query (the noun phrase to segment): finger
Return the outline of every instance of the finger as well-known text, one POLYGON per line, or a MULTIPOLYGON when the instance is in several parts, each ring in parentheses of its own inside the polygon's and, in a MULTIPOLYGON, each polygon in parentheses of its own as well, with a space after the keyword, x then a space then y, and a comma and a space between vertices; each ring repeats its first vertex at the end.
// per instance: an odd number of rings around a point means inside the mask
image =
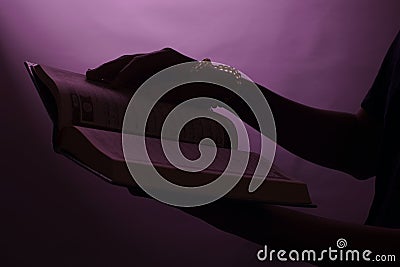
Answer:
POLYGON ((101 81, 105 82, 114 80, 115 78, 121 70, 135 58, 135 57, 143 55, 144 54, 137 54, 133 55, 124 55, 118 58, 103 64, 98 67, 94 69, 88 69, 86 73, 86 75, 87 79, 95 81, 101 81))
POLYGON ((136 57, 123 68, 117 76, 113 83, 114 87, 131 88, 136 88, 153 75, 162 70, 168 67, 178 64, 195 60, 174 50, 170 48, 164 48, 164 49, 150 53, 141 55, 136 57))

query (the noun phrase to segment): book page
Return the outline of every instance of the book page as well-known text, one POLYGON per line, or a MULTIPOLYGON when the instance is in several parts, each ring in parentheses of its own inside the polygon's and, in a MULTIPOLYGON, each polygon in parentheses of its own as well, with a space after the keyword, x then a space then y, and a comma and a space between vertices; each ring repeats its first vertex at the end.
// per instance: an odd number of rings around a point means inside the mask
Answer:
MULTIPOLYGON (((122 146, 122 133, 109 132, 102 130, 92 129, 81 127, 73 127, 78 130, 93 146, 113 160, 122 162, 125 161, 122 146)), ((129 162, 134 162, 142 164, 154 165, 174 168, 166 157, 162 148, 160 139, 150 138, 146 138, 146 144, 149 161, 141 154, 134 149, 127 150, 126 160, 129 162)), ((225 170, 229 160, 231 160, 231 154, 248 154, 248 164, 244 174, 248 176, 253 175, 259 161, 265 164, 265 159, 252 152, 247 152, 222 148, 218 148, 218 151, 212 164, 205 171, 213 172, 220 174, 225 170)), ((180 143, 180 149, 184 156, 189 159, 196 159, 199 155, 198 145, 187 143, 180 143)), ((273 178, 287 180, 291 180, 286 176, 273 164, 268 175, 269 178, 273 178)), ((124 135, 130 141, 126 141, 133 147, 138 146, 143 142, 143 137, 135 135, 124 135)), ((233 163, 229 173, 236 175, 244 171, 237 168, 240 164, 233 163)), ((205 146, 203 149, 212 149, 205 146)), ((165 141, 171 143, 175 141, 165 141)))
MULTIPOLYGON (((295 181, 281 175, 272 169, 260 187, 255 192, 248 192, 250 180, 259 178, 254 173, 256 163, 259 159, 259 155, 250 152, 248 165, 244 173, 235 167, 227 170, 226 165, 230 155, 238 153, 243 154, 249 152, 238 151, 221 148, 214 160, 206 169, 194 172, 185 171, 176 167, 166 158, 160 143, 160 139, 138 136, 132 135, 123 137, 128 139, 131 149, 124 154, 121 141, 122 137, 121 133, 82 127, 68 127, 62 130, 63 138, 60 144, 61 152, 91 170, 115 184, 138 188, 138 185, 127 168, 126 161, 134 168, 146 165, 152 165, 163 178, 177 185, 193 187, 204 185, 218 179, 220 174, 225 171, 227 176, 234 178, 240 174, 241 178, 237 185, 224 197, 237 200, 256 201, 284 205, 313 207, 308 191, 307 185, 301 182, 295 181), (148 159, 141 151, 136 149, 145 140, 148 159)), ((197 146, 193 144, 181 144, 183 154, 188 158, 196 158, 198 151, 197 146)), ((190 165, 185 166, 190 169, 190 165)))
MULTIPOLYGON (((61 127, 68 125, 79 125, 96 128, 114 130, 121 130, 123 118, 129 100, 128 96, 115 90, 93 84, 87 81, 85 75, 58 69, 46 66, 36 66, 35 70, 40 78, 52 80, 57 88, 59 93, 59 119, 61 127)), ((52 85, 48 81, 47 85, 52 85)))
MULTIPOLYGON (((58 114, 59 128, 73 125, 115 131, 121 131, 126 109, 133 93, 119 91, 87 81, 85 75, 46 66, 35 65, 34 70, 38 77, 55 96, 58 108, 58 114)), ((183 142, 198 143, 205 137, 212 138, 218 147, 230 147, 229 137, 222 127, 212 120, 207 121, 200 117, 196 122, 192 123, 188 127, 184 127, 180 133, 179 140, 183 142)), ((161 130, 166 117, 177 105, 163 102, 158 102, 149 115, 145 131, 146 136, 150 136, 160 138, 161 130)), ((235 129, 235 127, 228 118, 225 118, 227 125, 231 124, 230 128, 235 129)), ((165 139, 170 139, 174 140, 174 137, 164 136, 165 139)), ((145 104, 147 100, 144 99, 140 101, 145 104)), ((133 133, 141 135, 144 133, 138 132, 133 133)), ((175 125, 174 128, 178 128, 181 125, 175 125)))

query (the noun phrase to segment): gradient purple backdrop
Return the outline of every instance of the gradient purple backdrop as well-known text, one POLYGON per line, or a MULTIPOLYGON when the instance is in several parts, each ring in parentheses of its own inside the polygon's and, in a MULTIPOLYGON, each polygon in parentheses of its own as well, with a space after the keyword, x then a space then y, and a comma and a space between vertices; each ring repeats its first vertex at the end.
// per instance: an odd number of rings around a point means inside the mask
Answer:
MULTIPOLYGON (((98 1, 3 0, 0 5, 1 59, 1 152, 2 183, 0 192, 1 222, 1 266, 138 266, 146 261, 148 265, 239 266, 257 266, 256 254, 259 246, 220 231, 179 211, 151 200, 145 200, 131 196, 125 189, 111 186, 51 150, 51 123, 23 66, 24 60, 55 66, 82 73, 88 68, 126 53, 146 52, 170 46, 195 58, 209 57, 242 70, 254 80, 293 100, 317 107, 352 112, 357 110, 362 99, 372 82, 387 49, 400 27, 400 4, 398 0, 375 1, 353 0, 307 0, 201 1, 193 2, 182 0, 98 1)), ((366 217, 373 194, 373 179, 363 182, 353 180, 347 175, 308 163, 278 148, 277 163, 291 175, 308 183, 314 201, 320 206, 316 209, 304 211, 345 221, 362 223, 366 217)))

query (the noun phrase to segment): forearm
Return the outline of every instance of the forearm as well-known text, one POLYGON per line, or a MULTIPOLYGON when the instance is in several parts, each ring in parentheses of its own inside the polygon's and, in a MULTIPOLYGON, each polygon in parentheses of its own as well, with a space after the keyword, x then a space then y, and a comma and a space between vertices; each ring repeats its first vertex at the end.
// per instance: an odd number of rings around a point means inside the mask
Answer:
MULTIPOLYGON (((369 156, 364 153, 370 151, 363 151, 363 143, 371 136, 363 137, 365 130, 361 128, 357 116, 353 114, 318 109, 303 105, 282 97, 266 88, 259 85, 261 91, 267 100, 273 114, 275 120, 277 135, 277 143, 295 155, 322 166, 346 172, 356 176, 360 173, 359 169, 361 166, 360 161, 367 161, 369 156)), ((255 118, 251 116, 245 116, 246 112, 242 112, 242 119, 257 130, 257 124, 255 118)))
POLYGON ((303 105, 287 99, 276 94, 262 86, 261 89, 271 108, 276 123, 277 139, 278 144, 289 151, 304 159, 323 166, 343 171, 349 172, 352 167, 348 165, 351 161, 350 157, 353 155, 353 146, 357 129, 357 119, 354 114, 322 110, 303 105))
POLYGON ((373 251, 373 255, 380 254, 397 254, 396 257, 399 257, 397 249, 400 244, 400 231, 396 229, 390 229, 379 227, 368 226, 342 222, 300 212, 278 206, 266 205, 249 205, 238 203, 227 205, 221 202, 216 202, 209 205, 195 208, 182 208, 183 211, 203 220, 208 223, 221 230, 243 238, 258 244, 261 246, 267 245, 269 249, 279 250, 282 249, 289 251, 294 249, 300 251, 313 249, 320 252, 331 247, 336 250, 336 241, 341 238, 347 239, 348 244, 347 249, 357 250, 362 251, 367 249, 373 251))

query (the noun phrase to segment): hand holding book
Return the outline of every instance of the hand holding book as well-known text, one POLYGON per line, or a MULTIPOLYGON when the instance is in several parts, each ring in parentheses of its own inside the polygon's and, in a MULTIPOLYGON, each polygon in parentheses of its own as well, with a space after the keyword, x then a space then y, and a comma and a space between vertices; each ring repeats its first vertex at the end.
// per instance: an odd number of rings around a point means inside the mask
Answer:
POLYGON ((182 54, 170 48, 165 48, 158 51, 143 54, 125 55, 105 63, 94 69, 90 69, 85 73, 88 80, 100 82, 108 84, 117 89, 126 89, 137 88, 145 81, 153 75, 164 69, 177 64, 193 61, 195 60, 182 54))
MULTIPOLYGON (((160 50, 148 53, 135 54, 131 55, 124 55, 118 58, 105 63, 94 69, 89 69, 86 73, 86 78, 90 81, 102 83, 116 90, 126 92, 133 93, 149 78, 160 71, 178 64, 195 61, 194 59, 182 54, 175 50, 170 48, 165 48, 160 50)), ((177 104, 186 100, 201 96, 211 97, 225 102, 230 98, 235 98, 231 92, 222 87, 208 83, 190 83, 178 87, 164 96, 160 101, 177 104)))
MULTIPOLYGON (((122 185, 132 189, 137 187, 127 169, 121 146, 121 129, 124 113, 131 97, 140 84, 157 72, 173 65, 194 60, 171 49, 165 49, 146 54, 127 55, 106 63, 93 70, 88 70, 86 76, 76 73, 41 65, 26 63, 27 68, 42 98, 55 125, 53 139, 54 149, 58 152, 65 155, 105 178, 112 183, 122 185)), ((214 120, 197 122, 197 124, 182 130, 179 141, 189 154, 198 151, 199 140, 206 138, 214 140, 221 153, 217 153, 217 160, 208 169, 192 175, 175 168, 165 161, 162 153, 155 153, 156 163, 158 168, 169 174, 171 179, 178 184, 190 181, 207 181, 215 178, 215 174, 224 170, 224 165, 228 159, 227 155, 247 152, 232 150, 225 133, 214 120)), ((263 186, 256 191, 250 194, 247 189, 258 160, 263 158, 254 153, 250 153, 248 166, 241 182, 225 197, 233 199, 257 201, 268 203, 276 203, 289 205, 312 206, 307 187, 304 183, 289 180, 279 173, 274 166, 263 186)), ((224 96, 224 90, 216 90, 216 86, 205 83, 182 85, 167 99, 174 103, 166 103, 162 109, 156 110, 154 117, 150 116, 148 121, 145 135, 148 141, 156 150, 160 148, 160 128, 167 111, 179 102, 194 97, 198 94, 202 96, 224 96)), ((139 165, 147 164, 140 153, 133 153, 129 160, 139 165)), ((232 177, 237 177, 238 173, 231 173, 232 177)))

